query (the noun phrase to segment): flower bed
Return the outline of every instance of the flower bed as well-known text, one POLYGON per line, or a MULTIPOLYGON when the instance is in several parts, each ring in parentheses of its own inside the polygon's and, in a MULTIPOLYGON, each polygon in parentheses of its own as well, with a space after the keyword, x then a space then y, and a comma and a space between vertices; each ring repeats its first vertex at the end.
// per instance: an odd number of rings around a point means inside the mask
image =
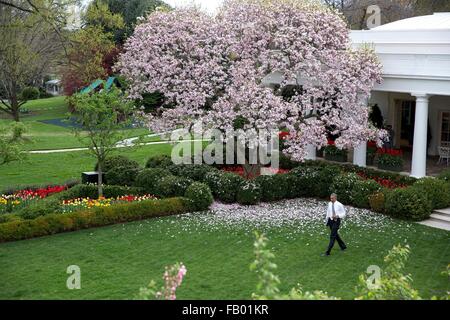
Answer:
POLYGON ((402 150, 394 149, 389 149, 381 148, 377 150, 378 160, 378 168, 383 170, 399 172, 403 170, 404 163, 402 150))
POLYGON ((30 204, 37 201, 37 200, 46 198, 51 195, 62 192, 68 189, 68 187, 64 185, 65 186, 49 186, 44 188, 19 190, 12 194, 8 195, 0 195, 0 213, 5 213, 12 212, 19 209, 29 205, 30 204))
POLYGON ((357 174, 362 178, 365 180, 373 180, 378 183, 382 187, 390 189, 405 188, 408 186, 405 184, 398 183, 389 179, 380 177, 371 177, 367 176, 364 172, 358 172, 357 174))
POLYGON ((113 205, 132 202, 139 202, 153 199, 157 198, 151 195, 138 196, 130 195, 114 198, 104 198, 104 197, 97 199, 84 198, 80 198, 69 200, 64 200, 61 205, 62 209, 62 213, 67 213, 76 211, 89 209, 97 207, 109 207, 113 205))

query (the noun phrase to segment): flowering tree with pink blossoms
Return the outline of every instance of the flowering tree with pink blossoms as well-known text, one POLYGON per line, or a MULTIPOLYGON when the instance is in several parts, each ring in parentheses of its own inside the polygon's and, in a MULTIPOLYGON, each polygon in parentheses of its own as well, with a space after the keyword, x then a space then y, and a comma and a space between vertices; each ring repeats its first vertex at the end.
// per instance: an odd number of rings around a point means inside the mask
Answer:
POLYGON ((352 49, 346 24, 340 14, 313 1, 277 0, 227 0, 215 16, 211 16, 195 8, 178 9, 167 12, 155 12, 136 28, 135 32, 125 45, 125 50, 116 67, 130 83, 129 98, 138 99, 145 93, 160 92, 165 96, 164 106, 154 113, 147 115, 149 127, 158 131, 174 129, 181 126, 190 127, 194 122, 201 121, 210 126, 225 131, 233 129, 256 130, 284 129, 290 132, 285 151, 297 160, 304 160, 307 145, 326 146, 328 134, 337 135, 336 146, 340 148, 351 148, 369 140, 376 140, 380 145, 385 133, 371 126, 368 120, 367 99, 373 86, 381 80, 381 66, 371 48, 352 49), (285 95, 286 88, 290 88, 290 95, 285 95))

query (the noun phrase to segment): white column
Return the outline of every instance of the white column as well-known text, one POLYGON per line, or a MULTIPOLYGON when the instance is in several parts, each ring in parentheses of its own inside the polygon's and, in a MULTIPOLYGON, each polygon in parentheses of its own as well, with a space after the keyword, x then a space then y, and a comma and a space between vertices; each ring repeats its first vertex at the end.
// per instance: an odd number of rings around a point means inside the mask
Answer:
POLYGON ((367 157, 367 144, 366 142, 354 148, 353 160, 353 164, 362 167, 366 167, 367 161, 366 163, 367 157))
POLYGON ((411 177, 421 178, 426 176, 427 145, 428 112, 429 98, 428 94, 415 94, 411 94, 416 97, 416 110, 415 119, 414 140, 413 145, 412 166, 411 177))
POLYGON ((316 151, 316 147, 313 145, 307 145, 307 153, 306 160, 316 160, 316 156, 317 152, 316 151))

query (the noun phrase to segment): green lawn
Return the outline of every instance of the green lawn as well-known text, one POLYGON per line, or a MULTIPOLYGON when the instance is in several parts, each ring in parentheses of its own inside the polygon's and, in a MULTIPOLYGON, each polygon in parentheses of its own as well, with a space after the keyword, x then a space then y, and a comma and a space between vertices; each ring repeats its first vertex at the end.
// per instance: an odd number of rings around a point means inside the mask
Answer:
MULTIPOLYGON (((49 184, 62 183, 68 180, 81 178, 81 172, 93 170, 96 162, 95 158, 86 151, 78 151, 76 152, 71 152, 44 154, 30 154, 23 162, 15 162, 0 166, 0 190, 13 186, 35 184, 49 184)), ((139 162, 141 165, 145 165, 146 160, 154 155, 161 154, 170 154, 171 146, 167 144, 146 146, 136 149, 118 149, 116 154, 122 154, 139 162)))
MULTIPOLYGON (((169 217, 70 233, 0 245, 0 299, 130 299, 152 279, 162 282, 161 277, 165 266, 179 261, 184 263, 189 271, 178 293, 178 299, 249 299, 255 288, 256 276, 249 269, 249 265, 254 259, 252 246, 254 239, 251 228, 232 227, 218 224, 213 228, 207 221, 213 217, 169 217), (78 265, 81 269, 81 290, 68 290, 65 286, 67 277, 66 268, 70 265, 78 265)), ((349 299, 354 297, 358 276, 371 265, 383 266, 383 257, 397 243, 409 243, 412 252, 405 271, 412 274, 414 285, 426 299, 434 295, 442 296, 450 289, 448 279, 440 274, 450 261, 450 233, 414 224, 390 220, 374 228, 351 222, 347 223, 341 234, 350 248, 347 252, 333 251, 333 255, 327 258, 320 256, 327 244, 328 232, 320 222, 301 229, 295 222, 290 226, 265 228, 265 232, 270 241, 269 247, 275 252, 283 293, 300 282, 306 290, 324 289, 331 295, 349 299)))
MULTIPOLYGON (((83 145, 78 138, 74 136, 73 131, 69 128, 40 122, 44 120, 63 119, 67 118, 68 109, 65 97, 61 96, 52 98, 35 100, 28 102, 22 107, 30 111, 29 114, 22 114, 21 121, 27 125, 28 129, 26 137, 30 138, 30 142, 24 146, 24 150, 39 150, 62 149, 82 147, 83 145)), ((123 131, 125 138, 133 137, 143 135, 149 133, 147 129, 131 129, 123 131)), ((0 125, 10 123, 12 120, 8 118, 6 114, 0 114, 0 125)))

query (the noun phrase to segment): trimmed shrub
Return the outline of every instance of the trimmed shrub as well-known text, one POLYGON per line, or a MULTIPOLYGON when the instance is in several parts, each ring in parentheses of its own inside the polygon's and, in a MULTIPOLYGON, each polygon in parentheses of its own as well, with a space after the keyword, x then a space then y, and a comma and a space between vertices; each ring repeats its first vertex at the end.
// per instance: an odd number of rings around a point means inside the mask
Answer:
POLYGON ((237 201, 239 204, 246 205, 254 205, 259 203, 261 199, 261 187, 256 181, 246 180, 240 184, 237 195, 237 201))
POLYGON ((198 182, 193 182, 187 189, 185 193, 185 197, 190 200, 191 208, 196 211, 203 211, 208 209, 214 200, 213 196, 210 189, 206 184, 198 182))
POLYGON ((441 180, 443 180, 450 183, 450 169, 445 169, 447 170, 442 171, 438 177, 441 180))
POLYGON ((432 211, 432 203, 427 196, 427 195, 417 188, 407 187, 409 188, 397 189, 390 191, 392 192, 387 193, 385 205, 385 213, 394 217, 417 221, 421 221, 428 218, 432 211))
POLYGON ((289 174, 296 176, 297 178, 295 181, 295 186, 289 186, 290 188, 294 188, 296 193, 298 193, 298 196, 313 197, 317 196, 317 188, 315 184, 319 179, 319 173, 322 168, 316 167, 301 166, 292 170, 289 174))
POLYGON ((156 185, 155 192, 154 196, 163 197, 179 197, 184 195, 187 189, 193 182, 191 179, 180 177, 173 176, 169 175, 171 176, 166 176, 160 179, 156 185))
POLYGON ((421 192, 426 194, 432 203, 433 210, 446 208, 450 206, 450 184, 443 180, 432 178, 424 178, 417 181, 412 187, 417 189, 421 192))
POLYGON ((13 214, 9 213, 7 214, 0 214, 0 223, 4 223, 16 221, 22 220, 22 218, 16 214, 13 214))
POLYGON ((358 175, 354 173, 350 173, 346 174, 345 173, 339 175, 335 177, 333 181, 330 189, 331 193, 336 193, 339 201, 345 204, 353 204, 354 202, 353 195, 353 191, 358 182, 361 182, 362 180, 358 175))
MULTIPOLYGON (((80 198, 98 199, 98 189, 97 185, 91 184, 79 184, 70 189, 63 192, 54 196, 56 198, 60 201, 64 200, 68 200, 80 198)), ((109 185, 105 185, 103 189, 104 197, 109 198, 115 198, 124 196, 129 195, 141 195, 145 193, 143 189, 134 187, 118 186, 109 185)))
POLYGON ((120 166, 112 169, 106 172, 105 177, 107 183, 111 185, 131 186, 135 183, 136 178, 140 171, 139 167, 134 167, 120 166))
POLYGON ((292 199, 299 198, 301 195, 300 183, 296 180, 300 179, 295 175, 290 173, 288 173, 284 175, 284 177, 287 185, 286 192, 286 198, 288 199, 292 199))
POLYGON ((157 183, 164 177, 172 175, 168 170, 160 168, 148 168, 140 172, 136 178, 135 185, 143 189, 147 193, 152 194, 156 194, 156 188, 157 183))
POLYGON ((351 193, 353 206, 354 205, 359 208, 363 208, 370 209, 370 196, 377 193, 381 190, 381 186, 376 182, 372 180, 358 180, 355 184, 351 193))
POLYGON ((21 94, 21 99, 24 100, 34 100, 39 99, 40 93, 38 88, 34 87, 28 87, 24 88, 21 94))
POLYGON ((323 198, 328 198, 331 193, 331 184, 338 175, 342 172, 340 168, 334 165, 330 165, 316 170, 318 170, 317 180, 313 183, 313 192, 316 197, 323 198))
POLYGON ((145 167, 148 168, 163 168, 165 169, 172 165, 173 165, 173 163, 170 156, 166 155, 158 155, 150 158, 148 160, 145 167))
POLYGON ((256 178, 256 182, 258 182, 261 187, 262 191, 262 195, 261 199, 265 202, 269 202, 281 200, 285 198, 287 194, 287 190, 288 188, 286 175, 282 174, 277 174, 275 175, 268 175, 260 176, 256 178))
POLYGON ((154 217, 158 217, 181 214, 187 212, 189 203, 187 199, 181 198, 169 198, 171 199, 151 200, 122 204, 109 207, 98 207, 94 209, 65 214, 53 214, 41 217, 31 220, 18 220, 0 224, 0 242, 12 241, 54 234, 69 231, 73 231, 90 228, 145 219, 154 217))
POLYGON ((297 161, 293 160, 288 156, 282 153, 281 152, 279 159, 279 163, 280 169, 289 170, 291 170, 299 166, 301 163, 297 161))
POLYGON ((210 188, 214 196, 219 200, 226 203, 232 203, 236 202, 237 193, 239 186, 244 180, 243 178, 235 174, 218 171, 211 171, 205 175, 205 182, 210 188))
POLYGON ((197 165, 189 165, 182 164, 178 165, 172 165, 166 168, 172 173, 177 176, 184 177, 191 179, 195 181, 205 182, 205 178, 208 173, 213 171, 217 171, 217 169, 211 166, 205 164, 197 165))
MULTIPOLYGON (((133 168, 140 168, 139 163, 124 156, 118 155, 117 156, 113 156, 109 157, 105 160, 104 166, 101 170, 106 173, 107 172, 116 168, 122 167, 133 168)), ((98 169, 98 162, 95 167, 95 171, 99 170, 98 169)))

